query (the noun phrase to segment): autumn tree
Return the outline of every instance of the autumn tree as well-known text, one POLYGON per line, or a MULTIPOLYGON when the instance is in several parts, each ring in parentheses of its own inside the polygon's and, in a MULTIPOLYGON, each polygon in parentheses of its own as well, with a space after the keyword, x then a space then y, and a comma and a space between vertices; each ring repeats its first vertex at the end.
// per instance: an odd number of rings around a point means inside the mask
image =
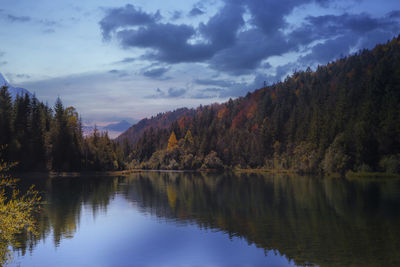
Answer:
POLYGON ((178 140, 177 139, 174 131, 173 130, 168 140, 167 150, 172 150, 177 147, 178 143, 178 140))
POLYGON ((6 264, 12 258, 9 246, 13 246, 15 235, 26 231, 36 234, 35 230, 36 226, 34 218, 34 214, 38 209, 38 205, 41 198, 32 185, 23 195, 15 187, 17 180, 11 177, 6 173, 14 164, 5 163, 0 157, 0 265, 6 264))

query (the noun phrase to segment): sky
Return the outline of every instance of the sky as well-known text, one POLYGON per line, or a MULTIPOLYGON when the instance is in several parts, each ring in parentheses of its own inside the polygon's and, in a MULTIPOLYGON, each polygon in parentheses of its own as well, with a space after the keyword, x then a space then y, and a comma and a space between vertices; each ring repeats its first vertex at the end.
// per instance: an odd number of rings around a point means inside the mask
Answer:
POLYGON ((86 123, 104 123, 126 119, 130 122, 182 107, 194 107, 239 97, 260 87, 280 81, 295 70, 303 70, 325 64, 339 58, 387 41, 400 34, 400 4, 398 0, 214 0, 193 1, 189 0, 138 0, 134 1, 108 0, 0 0, 0 71, 12 85, 26 88, 51 107, 59 96, 66 106, 75 106, 86 123))

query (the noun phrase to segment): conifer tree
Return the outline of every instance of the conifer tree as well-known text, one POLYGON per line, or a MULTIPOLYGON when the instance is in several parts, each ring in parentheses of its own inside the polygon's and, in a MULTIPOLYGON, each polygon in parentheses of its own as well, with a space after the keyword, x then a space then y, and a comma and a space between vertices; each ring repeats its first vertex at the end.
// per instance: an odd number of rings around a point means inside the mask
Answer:
POLYGON ((176 136, 174 131, 173 130, 169 138, 168 143, 167 150, 173 150, 176 146, 177 148, 178 142, 176 136))

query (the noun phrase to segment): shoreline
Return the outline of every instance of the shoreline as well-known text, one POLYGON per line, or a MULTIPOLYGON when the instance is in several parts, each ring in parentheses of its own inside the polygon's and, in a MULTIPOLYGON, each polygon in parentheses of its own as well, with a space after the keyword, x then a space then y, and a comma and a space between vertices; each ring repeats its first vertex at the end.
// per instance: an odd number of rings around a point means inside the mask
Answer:
POLYGON ((324 177, 335 178, 358 179, 400 179, 400 174, 394 174, 379 172, 357 172, 349 171, 343 176, 335 173, 331 174, 325 174, 323 175, 319 174, 305 173, 301 174, 294 170, 280 169, 269 169, 265 168, 253 169, 245 169, 230 168, 222 170, 203 169, 193 170, 168 170, 146 169, 135 169, 115 171, 93 171, 71 172, 60 172, 52 171, 46 172, 42 171, 32 172, 31 171, 25 172, 16 172, 11 174, 15 177, 18 178, 30 177, 28 178, 42 178, 46 177, 51 178, 66 177, 97 176, 126 176, 134 173, 153 172, 196 173, 207 173, 230 172, 238 174, 246 173, 261 174, 281 174, 307 176, 311 175, 324 177))

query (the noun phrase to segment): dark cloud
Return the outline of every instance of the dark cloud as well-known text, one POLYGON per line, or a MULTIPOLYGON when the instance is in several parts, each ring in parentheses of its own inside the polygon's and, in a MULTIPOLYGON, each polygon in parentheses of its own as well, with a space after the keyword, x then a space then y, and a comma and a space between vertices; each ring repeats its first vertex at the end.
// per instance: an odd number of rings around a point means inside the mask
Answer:
POLYGON ((195 79, 192 81, 196 84, 201 85, 212 86, 225 87, 229 87, 233 85, 234 85, 234 83, 230 81, 226 80, 207 79, 206 79, 195 79))
POLYGON ((144 56, 144 59, 155 60, 168 63, 193 62, 200 61, 210 58, 213 54, 213 52, 209 45, 203 44, 189 44, 188 41, 195 33, 195 29, 190 26, 182 24, 181 25, 157 23, 145 27, 141 27, 136 30, 122 30, 117 33, 117 37, 123 46, 127 48, 131 47, 152 48, 153 52, 149 53, 144 56))
POLYGON ((388 17, 391 18, 400 18, 400 10, 396 10, 394 11, 393 11, 387 14, 388 17))
POLYGON ((166 68, 160 67, 161 68, 156 68, 148 70, 143 72, 143 75, 150 78, 159 78, 163 76, 169 69, 170 68, 166 68))
POLYGON ((0 61, 0 66, 6 65, 8 62, 6 61, 0 61))
POLYGON ((171 20, 176 20, 181 18, 182 16, 182 12, 180 11, 175 11, 172 13, 171 20))
POLYGON ((231 46, 236 42, 237 33, 240 27, 244 25, 243 14, 245 10, 244 10, 243 6, 235 4, 226 4, 215 16, 211 17, 209 21, 205 24, 200 24, 199 29, 202 34, 207 41, 211 44, 213 50, 217 51, 231 46))
POLYGON ((0 52, 0 57, 3 57, 5 54, 5 52, 1 51, 0 52))
POLYGON ((215 87, 210 87, 199 89, 197 93, 192 97, 197 98, 210 98, 218 96, 223 98, 230 97, 234 97, 241 96, 249 90, 249 85, 245 83, 239 83, 227 80, 209 79, 196 79, 192 81, 198 85, 211 86, 215 87))
POLYGON ((343 56, 349 54, 351 50, 355 43, 359 39, 353 35, 348 35, 350 36, 345 35, 337 38, 328 40, 322 43, 316 45, 312 48, 310 53, 304 56, 301 56, 299 61, 303 63, 307 66, 310 65, 321 62, 328 62, 343 56))
POLYGON ((103 38, 105 39, 109 39, 112 32, 116 31, 120 27, 128 26, 132 26, 145 25, 153 23, 161 19, 161 15, 158 11, 153 14, 146 13, 140 9, 128 3, 125 7, 119 8, 108 9, 106 12, 106 16, 99 22, 102 30, 103 38))
POLYGON ((187 89, 182 88, 180 89, 170 88, 169 87, 167 96, 171 98, 174 98, 183 96, 187 91, 187 89))
POLYGON ((266 36, 260 31, 257 28, 240 33, 235 45, 218 53, 211 59, 210 63, 212 68, 235 75, 247 74, 259 66, 262 60, 272 56, 281 55, 289 51, 295 47, 290 44, 282 33, 278 32, 274 35, 266 36))
POLYGON ((303 66, 320 64, 324 64, 346 55, 355 50, 366 48, 372 48, 378 43, 385 42, 393 37, 400 29, 400 24, 390 18, 390 15, 379 18, 374 18, 367 14, 345 14, 339 15, 311 16, 306 18, 306 23, 291 33, 290 37, 291 43, 308 44, 317 40, 323 40, 311 48, 308 54, 300 57, 299 61, 303 66))
MULTIPOLYGON (((284 0, 280 1, 272 0, 224 0, 224 4, 216 14, 196 27, 186 24, 177 24, 160 22, 160 13, 147 13, 131 5, 119 8, 108 10, 104 18, 99 22, 105 39, 110 38, 112 33, 124 48, 143 48, 145 52, 141 59, 162 63, 173 64, 187 62, 200 62, 205 63, 215 70, 233 75, 253 74, 256 69, 271 69, 267 62, 270 57, 283 55, 290 52, 298 52, 303 54, 296 63, 300 68, 310 64, 319 63, 323 64, 340 56, 365 47, 370 48, 371 44, 383 42, 392 37, 400 31, 399 23, 400 11, 393 11, 382 17, 374 17, 368 14, 350 14, 315 16, 308 16, 300 25, 288 25, 286 17, 291 14, 297 6, 313 3, 327 8, 333 1, 323 0, 284 0), (243 16, 247 10, 250 17, 246 26, 243 16)), ((192 10, 194 15, 199 14, 203 11, 201 6, 195 5, 192 10)), ((275 75, 265 78, 275 79, 275 75)))
POLYGON ((32 20, 32 18, 28 16, 17 16, 9 14, 8 14, 6 18, 10 21, 13 22, 28 22, 32 20))
POLYGON ((200 9, 196 7, 194 7, 189 13, 188 15, 191 17, 193 17, 201 15, 205 13, 205 12, 200 9))
POLYGON ((296 1, 288 0, 282 0, 278 1, 274 0, 253 0, 251 1, 246 1, 248 7, 251 14, 251 20, 252 24, 258 27, 262 31, 266 34, 274 34, 278 30, 284 28, 286 23, 285 20, 285 16, 289 15, 294 8, 295 7, 309 1, 300 0, 296 1))
POLYGON ((341 33, 344 31, 349 31, 360 34, 379 28, 386 28, 397 24, 396 22, 389 20, 385 18, 374 18, 369 15, 364 13, 360 14, 346 14, 339 15, 310 16, 305 19, 316 29, 319 30, 319 35, 324 33, 329 35, 341 33))
POLYGON ((116 31, 116 37, 125 48, 135 47, 146 48, 151 48, 152 52, 147 53, 143 59, 154 60, 169 63, 192 62, 204 61, 209 59, 218 51, 232 45, 235 41, 237 31, 243 24, 242 14, 245 10, 239 5, 228 4, 209 20, 207 24, 201 24, 199 30, 202 34, 205 40, 201 43, 189 43, 190 39, 196 36, 197 31, 194 27, 184 24, 158 23, 156 19, 151 19, 155 16, 140 11, 140 17, 137 9, 129 5, 123 8, 110 10, 107 15, 100 23, 103 33, 104 38, 109 38, 111 32, 116 31), (126 26, 131 26, 133 25, 141 25, 136 29, 126 29, 126 26), (141 18, 139 21, 134 18, 137 16, 141 18), (119 16, 125 14, 120 18, 119 16))

